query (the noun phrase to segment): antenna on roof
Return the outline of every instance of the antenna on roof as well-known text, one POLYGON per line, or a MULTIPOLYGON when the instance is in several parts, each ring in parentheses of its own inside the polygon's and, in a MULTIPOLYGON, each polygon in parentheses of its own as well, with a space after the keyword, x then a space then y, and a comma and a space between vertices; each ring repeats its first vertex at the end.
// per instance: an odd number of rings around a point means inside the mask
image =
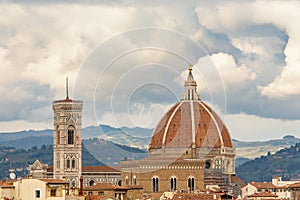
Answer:
POLYGON ((66 77, 66 99, 69 99, 68 92, 68 77, 66 77))

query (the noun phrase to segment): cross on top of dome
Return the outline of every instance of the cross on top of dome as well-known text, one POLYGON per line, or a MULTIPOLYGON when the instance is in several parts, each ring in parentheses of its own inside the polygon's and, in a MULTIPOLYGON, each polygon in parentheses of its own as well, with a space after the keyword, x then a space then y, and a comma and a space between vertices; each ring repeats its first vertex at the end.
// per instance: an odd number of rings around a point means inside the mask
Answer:
POLYGON ((184 93, 181 99, 181 101, 188 100, 192 100, 190 101, 196 100, 200 100, 200 97, 198 93, 197 92, 197 84, 195 80, 194 79, 192 72, 193 67, 191 64, 188 69, 189 71, 189 73, 186 81, 185 82, 184 86, 185 88, 184 93))

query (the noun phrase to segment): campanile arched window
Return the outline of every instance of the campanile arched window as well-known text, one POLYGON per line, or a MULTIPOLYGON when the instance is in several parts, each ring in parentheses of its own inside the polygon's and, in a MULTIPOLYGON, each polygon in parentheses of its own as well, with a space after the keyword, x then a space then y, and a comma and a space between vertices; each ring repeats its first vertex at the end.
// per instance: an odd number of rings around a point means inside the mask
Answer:
POLYGON ((152 179, 152 191, 154 192, 158 192, 159 190, 159 178, 156 176, 155 175, 152 179))
POLYGON ((170 179, 170 191, 175 191, 177 188, 177 180, 176 176, 172 176, 170 179))
POLYGON ((74 144, 75 129, 75 127, 71 125, 71 126, 68 127, 68 132, 67 130, 68 138, 68 144, 74 144))
POLYGON ((194 191, 194 177, 190 176, 188 179, 188 190, 190 191, 194 191))
POLYGON ((60 133, 59 126, 56 126, 57 138, 56 137, 57 141, 56 139, 57 144, 60 144, 60 133))

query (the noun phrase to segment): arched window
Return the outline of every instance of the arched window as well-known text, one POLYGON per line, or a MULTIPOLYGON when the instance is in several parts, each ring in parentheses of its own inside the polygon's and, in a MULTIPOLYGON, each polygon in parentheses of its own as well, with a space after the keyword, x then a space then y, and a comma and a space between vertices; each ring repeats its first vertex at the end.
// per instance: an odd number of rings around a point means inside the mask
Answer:
POLYGON ((75 165, 76 161, 75 163, 75 159, 72 159, 72 168, 76 168, 75 165))
POLYGON ((194 191, 194 177, 189 177, 188 180, 188 190, 190 191, 194 191))
POLYGON ((209 169, 211 166, 211 162, 210 161, 206 161, 205 164, 205 169, 209 169))
POLYGON ((133 185, 136 185, 136 176, 133 176, 133 185))
POLYGON ((152 178, 152 191, 154 192, 158 192, 159 190, 159 178, 156 176, 152 178))
POLYGON ((125 184, 128 185, 129 185, 129 180, 127 175, 125 178, 125 184))
POLYGON ((57 144, 60 144, 60 133, 59 126, 56 127, 57 135, 57 144))
POLYGON ((170 179, 170 191, 175 191, 177 188, 177 178, 174 176, 173 175, 170 179))
POLYGON ((76 185, 76 184, 75 180, 72 180, 72 184, 71 184, 74 188, 76 185))
POLYGON ((58 158, 56 161, 56 168, 59 169, 60 167, 60 160, 58 158))
POLYGON ((70 159, 67 159, 67 165, 66 163, 68 170, 70 167, 70 159))
POLYGON ((68 144, 74 144, 74 136, 75 130, 74 126, 69 126, 68 129, 68 144))

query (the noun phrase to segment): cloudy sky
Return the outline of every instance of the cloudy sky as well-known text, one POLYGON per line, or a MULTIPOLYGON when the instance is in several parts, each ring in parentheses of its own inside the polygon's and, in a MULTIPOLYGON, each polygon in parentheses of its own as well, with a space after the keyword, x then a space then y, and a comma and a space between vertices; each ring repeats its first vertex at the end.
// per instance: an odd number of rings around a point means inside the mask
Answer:
POLYGON ((119 127, 124 126, 140 126, 152 128, 171 105, 178 101, 183 92, 183 86, 189 64, 194 64, 194 75, 198 82, 198 90, 202 100, 210 104, 220 115, 227 125, 233 138, 244 140, 262 140, 280 138, 287 134, 291 134, 300 137, 300 28, 299 24, 300 14, 300 2, 293 1, 150 1, 77 1, 61 3, 57 1, 31 1, 1 1, 0 6, 0 66, 1 71, 0 88, 0 132, 6 132, 22 130, 52 128, 52 118, 51 101, 65 98, 65 78, 69 76, 70 97, 84 100, 84 113, 83 120, 84 126, 99 124, 108 124, 119 127))

